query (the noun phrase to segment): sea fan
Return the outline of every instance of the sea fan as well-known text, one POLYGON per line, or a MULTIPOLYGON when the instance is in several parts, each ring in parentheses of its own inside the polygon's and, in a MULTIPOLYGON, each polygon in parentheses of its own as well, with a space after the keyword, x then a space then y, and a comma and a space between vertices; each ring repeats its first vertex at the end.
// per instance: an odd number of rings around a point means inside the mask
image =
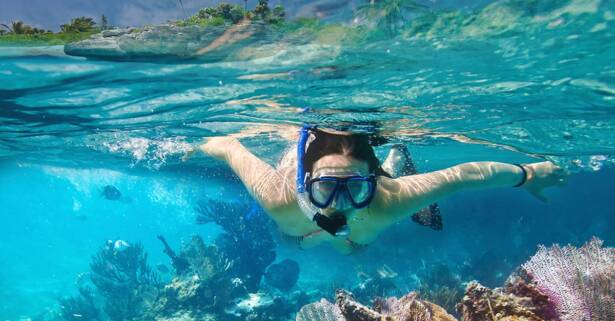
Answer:
POLYGON ((594 321, 615 320, 615 248, 602 247, 603 241, 594 238, 580 248, 569 246, 561 247, 557 244, 549 248, 540 246, 538 251, 529 261, 522 265, 523 270, 554 303, 562 321, 594 321))
POLYGON ((320 301, 303 306, 298 313, 296 317, 296 321, 344 321, 346 320, 337 306, 331 303, 325 299, 321 299, 320 301))

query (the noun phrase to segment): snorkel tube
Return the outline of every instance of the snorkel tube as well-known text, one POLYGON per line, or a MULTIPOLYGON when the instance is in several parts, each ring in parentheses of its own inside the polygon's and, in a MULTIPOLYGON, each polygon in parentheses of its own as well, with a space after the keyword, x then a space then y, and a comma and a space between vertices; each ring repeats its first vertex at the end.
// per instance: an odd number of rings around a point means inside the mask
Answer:
POLYGON ((297 201, 302 211, 310 221, 315 221, 320 228, 335 236, 348 236, 350 232, 346 217, 342 215, 338 215, 331 218, 320 213, 318 209, 313 205, 309 199, 309 196, 306 190, 306 183, 308 176, 304 167, 304 160, 307 142, 309 138, 310 131, 316 130, 315 126, 305 125, 301 128, 297 148, 297 174, 296 178, 297 194, 297 201))

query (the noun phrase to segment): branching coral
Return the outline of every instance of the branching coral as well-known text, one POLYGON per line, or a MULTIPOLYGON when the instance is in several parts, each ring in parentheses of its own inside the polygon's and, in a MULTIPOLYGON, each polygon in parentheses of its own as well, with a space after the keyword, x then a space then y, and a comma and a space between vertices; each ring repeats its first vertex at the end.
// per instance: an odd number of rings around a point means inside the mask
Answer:
POLYGON ((197 223, 213 222, 221 226, 227 232, 220 235, 215 243, 224 254, 234 262, 231 272, 235 277, 239 277, 250 291, 256 291, 267 266, 275 260, 275 244, 268 228, 270 221, 260 207, 255 202, 222 202, 214 200, 203 200, 196 206, 197 218, 197 223))
POLYGON ((91 288, 87 287, 79 287, 79 295, 74 297, 59 299, 60 309, 61 307, 60 314, 61 318, 66 321, 90 321, 99 320, 100 312, 95 306, 93 294, 91 288))
POLYGON ((154 308, 149 315, 153 318, 163 316, 169 317, 178 314, 191 313, 195 315, 208 315, 214 313, 223 313, 224 308, 231 304, 234 299, 247 293, 241 282, 235 281, 230 273, 233 263, 216 245, 206 245, 200 236, 193 236, 190 242, 184 245, 177 256, 169 247, 165 246, 165 253, 176 260, 184 262, 185 266, 164 289, 154 308))
POLYGON ((594 238, 580 248, 569 246, 562 247, 557 244, 549 248, 541 246, 538 251, 529 261, 522 265, 522 269, 538 287, 545 294, 554 302, 562 320, 567 321, 590 321, 615 320, 615 248, 602 247, 602 240, 594 238))
POLYGON ((212 245, 206 245, 200 236, 193 236, 190 242, 182 248, 178 257, 182 260, 188 263, 190 273, 187 275, 197 275, 202 280, 209 280, 223 273, 227 273, 234 263, 216 246, 212 245))
POLYGON ((161 286, 160 278, 150 267, 147 262, 147 254, 140 243, 132 244, 119 240, 114 243, 110 241, 93 257, 90 264, 91 272, 91 281, 104 298, 105 304, 104 310, 111 320, 128 320, 137 316, 155 299, 161 286))

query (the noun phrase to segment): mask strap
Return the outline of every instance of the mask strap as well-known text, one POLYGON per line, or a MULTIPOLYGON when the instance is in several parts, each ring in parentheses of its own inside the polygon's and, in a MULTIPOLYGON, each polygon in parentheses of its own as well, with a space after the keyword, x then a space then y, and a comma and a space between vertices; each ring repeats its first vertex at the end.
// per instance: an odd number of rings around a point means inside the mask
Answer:
POLYGON ((306 185, 305 184, 305 175, 304 160, 306 148, 307 141, 309 137, 309 132, 315 130, 317 126, 304 125, 300 131, 299 139, 297 147, 297 173, 296 180, 297 192, 301 193, 305 192, 306 185))

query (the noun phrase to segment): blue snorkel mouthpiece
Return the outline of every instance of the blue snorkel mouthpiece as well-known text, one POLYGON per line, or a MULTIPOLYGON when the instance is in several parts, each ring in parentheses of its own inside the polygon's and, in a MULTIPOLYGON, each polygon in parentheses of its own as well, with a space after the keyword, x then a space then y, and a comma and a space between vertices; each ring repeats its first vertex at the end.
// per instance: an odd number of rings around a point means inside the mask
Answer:
POLYGON ((297 148, 297 174, 296 178, 297 194, 297 200, 301 209, 308 218, 313 221, 321 228, 332 235, 337 236, 348 236, 350 232, 350 228, 347 224, 346 216, 342 215, 334 215, 331 217, 321 214, 317 208, 312 204, 306 192, 306 176, 304 165, 304 160, 307 142, 309 137, 309 132, 317 128, 314 126, 305 125, 301 128, 297 148))

